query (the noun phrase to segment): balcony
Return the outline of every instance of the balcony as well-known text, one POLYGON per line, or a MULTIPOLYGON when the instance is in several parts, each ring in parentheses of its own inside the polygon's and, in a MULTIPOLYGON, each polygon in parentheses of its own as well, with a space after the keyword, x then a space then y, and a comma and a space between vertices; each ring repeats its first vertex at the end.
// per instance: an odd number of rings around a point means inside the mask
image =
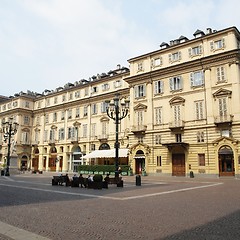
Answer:
POLYGON ((23 145, 28 145, 26 146, 31 145, 30 141, 20 141, 20 144, 23 145))
POLYGON ((32 146, 35 147, 33 146, 38 146, 39 142, 40 141, 34 140, 36 141, 32 141, 32 146))
POLYGON ((218 126, 221 125, 231 125, 233 121, 233 115, 225 115, 223 116, 218 116, 214 117, 214 124, 218 126))
POLYGON ((53 146, 57 143, 57 140, 55 139, 50 139, 48 143, 48 145, 53 146))
POLYGON ((102 134, 98 136, 98 140, 101 141, 107 141, 109 137, 109 135, 107 134, 102 134))
POLYGON ((71 137, 70 140, 72 144, 77 144, 78 142, 78 137, 71 137))
POLYGON ((147 125, 135 125, 131 127, 131 132, 132 132, 137 135, 144 135, 146 130, 147 130, 147 125))
POLYGON ((177 121, 169 122, 169 127, 172 131, 176 130, 180 131, 178 130, 183 130, 185 125, 185 122, 182 120, 177 121))

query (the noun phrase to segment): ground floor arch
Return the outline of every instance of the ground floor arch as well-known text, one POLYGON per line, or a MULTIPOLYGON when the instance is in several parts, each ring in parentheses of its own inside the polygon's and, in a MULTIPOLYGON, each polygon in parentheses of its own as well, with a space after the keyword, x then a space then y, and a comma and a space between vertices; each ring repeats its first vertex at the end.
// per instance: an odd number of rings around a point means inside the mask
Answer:
POLYGON ((235 175, 234 158, 234 154, 232 148, 226 145, 224 146, 223 146, 219 149, 218 154, 219 172, 219 176, 233 176, 235 175))

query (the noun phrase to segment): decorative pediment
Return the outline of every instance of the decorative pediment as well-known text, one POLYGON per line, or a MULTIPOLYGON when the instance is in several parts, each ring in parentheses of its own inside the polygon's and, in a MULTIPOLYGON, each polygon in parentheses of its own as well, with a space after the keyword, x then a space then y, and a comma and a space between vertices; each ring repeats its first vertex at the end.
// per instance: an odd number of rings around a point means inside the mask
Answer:
POLYGON ((134 107, 134 111, 139 111, 148 109, 147 108, 147 106, 143 104, 140 103, 138 104, 134 107))
POLYGON ((238 142, 239 141, 233 138, 223 136, 218 138, 212 142, 215 146, 216 145, 223 142, 223 143, 227 143, 228 141, 228 143, 237 144, 238 142))
POLYGON ((232 93, 232 91, 225 89, 222 88, 220 89, 214 93, 213 94, 214 98, 217 98, 225 96, 231 97, 232 93))
POLYGON ((141 143, 137 143, 133 145, 129 148, 129 153, 132 153, 134 151, 141 150, 147 154, 151 152, 149 151, 151 151, 149 146, 147 144, 141 143))
POLYGON ((170 102, 170 105, 175 105, 180 104, 184 105, 185 101, 185 99, 181 97, 177 96, 175 98, 174 96, 171 100, 170 98, 169 104, 170 102))
POLYGON ((74 127, 77 127, 81 125, 81 123, 77 121, 76 120, 73 124, 74 127))
POLYGON ((104 116, 100 118, 100 122, 109 121, 109 118, 105 116, 104 116))

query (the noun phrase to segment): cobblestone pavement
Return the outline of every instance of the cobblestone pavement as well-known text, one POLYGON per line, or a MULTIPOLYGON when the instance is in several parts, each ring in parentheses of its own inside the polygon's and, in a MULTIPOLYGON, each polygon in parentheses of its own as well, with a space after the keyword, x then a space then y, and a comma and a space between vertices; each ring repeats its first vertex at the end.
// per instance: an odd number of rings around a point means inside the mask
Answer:
MULTIPOLYGON (((232 178, 207 179, 164 177, 142 177, 142 186, 135 186, 135 177, 124 177, 124 188, 118 188, 112 185, 108 189, 98 190, 60 186, 51 186, 51 173, 40 175, 23 174, 18 176, 0 177, 0 222, 8 224, 18 229, 23 229, 27 231, 53 240, 90 239, 131 239, 195 239, 225 239, 240 239, 240 230, 239 226, 240 218, 240 180, 232 178)), ((0 231, 0 239, 12 239, 7 233, 0 231)), ((19 234, 19 239, 27 240, 19 234)))

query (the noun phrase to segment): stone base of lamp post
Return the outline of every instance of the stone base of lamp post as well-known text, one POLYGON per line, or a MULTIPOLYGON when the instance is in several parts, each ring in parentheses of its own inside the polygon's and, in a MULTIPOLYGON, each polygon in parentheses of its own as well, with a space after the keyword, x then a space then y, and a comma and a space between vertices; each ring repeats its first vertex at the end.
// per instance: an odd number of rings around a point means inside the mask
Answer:
POLYGON ((11 156, 10 157, 9 175, 11 175, 9 176, 19 174, 18 165, 18 160, 17 156, 13 155, 11 156))

